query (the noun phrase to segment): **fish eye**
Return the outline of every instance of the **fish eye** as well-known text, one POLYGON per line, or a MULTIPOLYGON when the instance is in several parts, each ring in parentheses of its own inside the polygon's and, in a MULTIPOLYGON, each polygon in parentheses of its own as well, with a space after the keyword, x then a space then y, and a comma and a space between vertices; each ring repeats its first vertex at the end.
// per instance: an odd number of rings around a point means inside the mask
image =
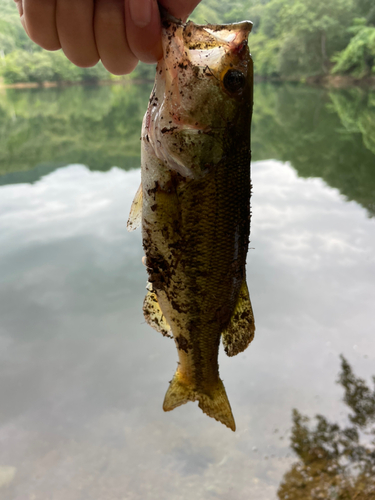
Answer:
POLYGON ((229 69, 225 74, 223 80, 223 84, 226 90, 232 93, 238 92, 243 89, 246 83, 246 79, 244 74, 240 71, 235 69, 229 69))

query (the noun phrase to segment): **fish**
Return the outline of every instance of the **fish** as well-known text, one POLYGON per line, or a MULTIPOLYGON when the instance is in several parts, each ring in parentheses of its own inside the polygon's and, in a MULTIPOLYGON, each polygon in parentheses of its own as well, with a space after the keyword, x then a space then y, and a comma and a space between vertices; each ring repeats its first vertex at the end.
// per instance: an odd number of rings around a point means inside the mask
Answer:
POLYGON ((251 180, 250 175, 250 132, 253 104, 253 64, 248 45, 248 37, 253 24, 249 21, 223 25, 186 23, 170 17, 163 20, 162 34, 163 58, 157 62, 155 82, 142 126, 141 145, 141 184, 134 198, 127 226, 130 231, 142 226, 144 260, 148 274, 147 293, 142 307, 147 324, 165 336, 173 338, 178 352, 178 366, 165 396, 163 408, 167 412, 189 401, 196 401, 203 412, 235 431, 235 421, 223 383, 219 375, 218 356, 221 338, 227 356, 233 356, 245 350, 254 337, 255 327, 253 312, 246 280, 245 264, 249 245, 251 180))

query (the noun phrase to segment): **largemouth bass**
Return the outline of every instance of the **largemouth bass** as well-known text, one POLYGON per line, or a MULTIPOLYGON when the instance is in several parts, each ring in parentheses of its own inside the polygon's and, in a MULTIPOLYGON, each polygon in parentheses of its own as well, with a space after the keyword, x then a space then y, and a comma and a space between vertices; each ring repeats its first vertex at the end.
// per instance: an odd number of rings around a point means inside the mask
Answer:
POLYGON ((199 25, 169 20, 163 22, 163 59, 158 62, 155 83, 142 127, 141 184, 132 205, 128 226, 131 231, 142 223, 143 245, 149 278, 148 289, 143 308, 146 321, 163 335, 174 337, 180 362, 164 399, 163 410, 169 411, 189 401, 197 401, 202 411, 235 431, 235 424, 230 405, 218 370, 218 352, 221 337, 227 354, 232 356, 244 350, 254 337, 254 319, 246 281, 245 264, 248 247, 250 226, 250 131, 253 97, 253 66, 247 43, 252 24, 248 21, 225 25, 199 25))

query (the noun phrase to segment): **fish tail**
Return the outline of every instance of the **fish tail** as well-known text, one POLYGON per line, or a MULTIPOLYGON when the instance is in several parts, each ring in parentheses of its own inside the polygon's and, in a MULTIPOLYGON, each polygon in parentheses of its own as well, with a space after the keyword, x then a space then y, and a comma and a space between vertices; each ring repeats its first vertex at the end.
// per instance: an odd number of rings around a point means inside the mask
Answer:
POLYGON ((196 389, 182 378, 178 370, 177 370, 171 382, 164 399, 163 408, 164 411, 170 411, 179 406, 191 401, 198 401, 198 405, 204 413, 222 423, 234 431, 236 428, 234 419, 228 398, 222 381, 219 378, 216 385, 208 391, 201 391, 196 389))

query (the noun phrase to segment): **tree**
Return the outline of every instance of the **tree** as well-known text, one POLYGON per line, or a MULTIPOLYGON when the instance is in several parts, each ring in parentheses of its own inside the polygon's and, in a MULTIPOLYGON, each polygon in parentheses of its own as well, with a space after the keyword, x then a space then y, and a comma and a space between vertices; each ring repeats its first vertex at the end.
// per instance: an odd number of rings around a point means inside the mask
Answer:
POLYGON ((346 28, 350 24, 353 11, 353 0, 303 0, 271 0, 264 9, 260 25, 259 33, 271 40, 279 40, 279 44, 277 69, 283 77, 305 76, 324 73, 328 72, 332 55, 338 50, 345 47, 350 38, 346 28))
POLYGON ((345 73, 360 77, 366 76, 372 73, 375 74, 375 27, 363 26, 358 29, 356 34, 350 41, 347 47, 333 58, 336 63, 333 69, 333 73, 345 73))
POLYGON ((372 391, 363 379, 356 377, 346 359, 342 356, 339 383, 345 390, 344 402, 352 412, 347 419, 352 423, 348 427, 342 428, 336 423, 331 423, 322 415, 316 415, 317 425, 312 429, 308 426, 309 419, 293 409, 293 424, 291 440, 291 448, 297 456, 298 460, 285 475, 278 491, 278 499, 301 500, 326 499, 333 498, 339 500, 371 500, 375 499, 375 441, 361 440, 362 435, 375 436, 375 387, 372 391))

